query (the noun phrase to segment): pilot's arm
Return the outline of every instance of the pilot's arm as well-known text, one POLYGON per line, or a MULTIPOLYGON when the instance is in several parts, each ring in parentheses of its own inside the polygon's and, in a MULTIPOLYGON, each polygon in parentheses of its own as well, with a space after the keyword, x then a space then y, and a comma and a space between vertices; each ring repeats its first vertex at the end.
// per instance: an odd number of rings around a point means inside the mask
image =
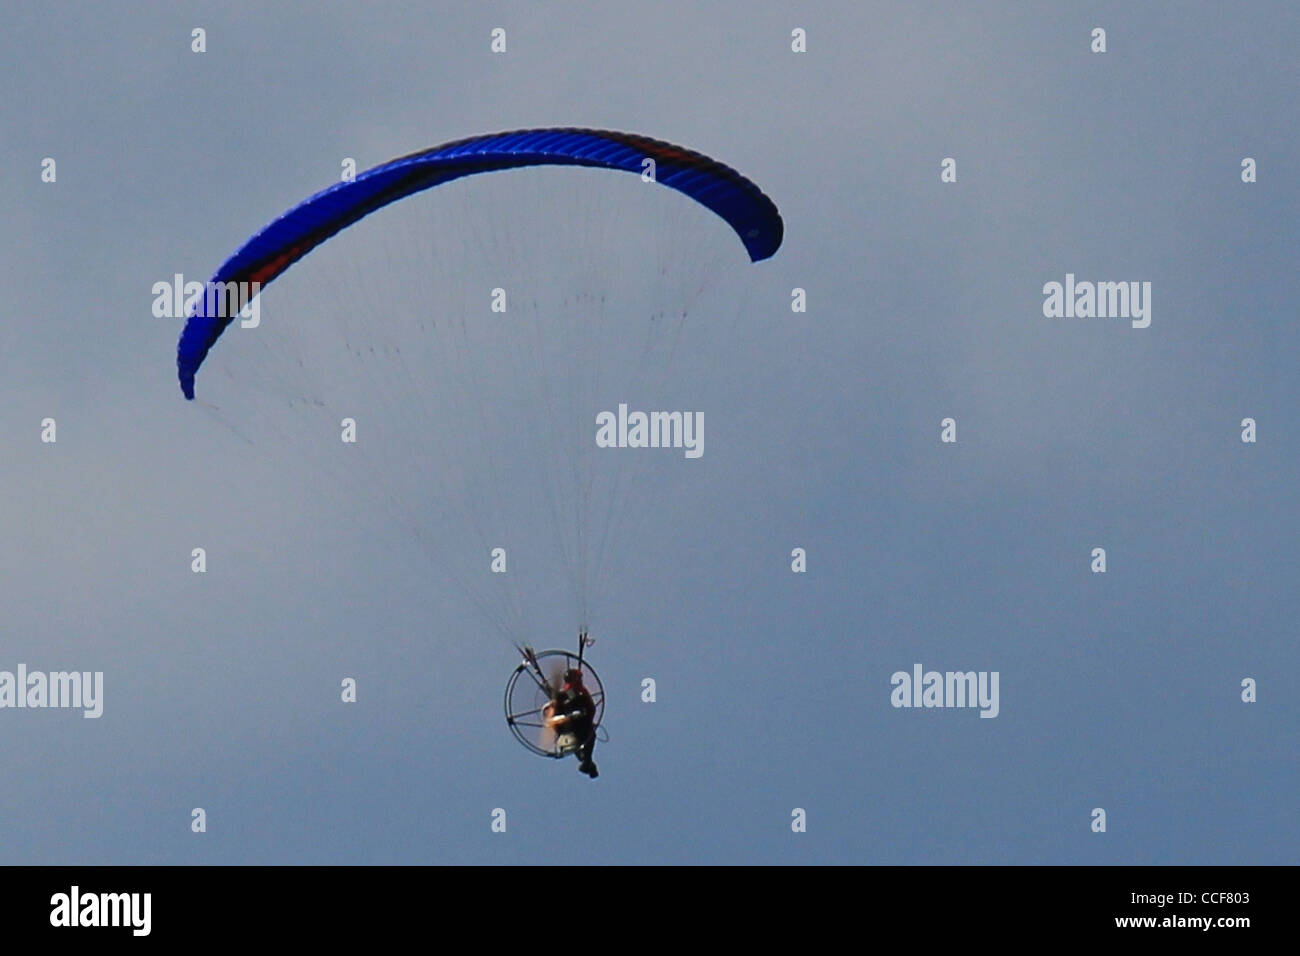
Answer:
POLYGON ((567 723, 570 717, 564 713, 556 714, 556 701, 551 701, 546 704, 543 710, 544 723, 549 727, 555 727, 567 723))

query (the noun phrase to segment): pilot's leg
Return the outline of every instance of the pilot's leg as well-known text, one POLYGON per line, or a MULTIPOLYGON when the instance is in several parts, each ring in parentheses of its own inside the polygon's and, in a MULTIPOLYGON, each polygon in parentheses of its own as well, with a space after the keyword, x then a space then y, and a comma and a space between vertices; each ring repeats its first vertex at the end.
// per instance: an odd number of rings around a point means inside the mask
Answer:
POLYGON ((598 771, 596 766, 592 760, 592 754, 594 750, 595 739, 594 736, 579 750, 580 765, 579 770, 594 779, 598 776, 598 771))

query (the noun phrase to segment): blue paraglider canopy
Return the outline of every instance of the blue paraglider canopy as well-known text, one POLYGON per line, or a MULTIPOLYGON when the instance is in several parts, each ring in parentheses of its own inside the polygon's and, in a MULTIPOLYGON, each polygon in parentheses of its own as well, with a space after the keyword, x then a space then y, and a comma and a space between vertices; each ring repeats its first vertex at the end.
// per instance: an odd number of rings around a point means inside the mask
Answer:
MULTIPOLYGON (((266 226, 249 240, 215 272, 209 284, 240 283, 264 287, 309 252, 345 228, 386 205, 431 187, 478 173, 540 165, 586 166, 646 174, 653 159, 654 181, 685 194, 714 212, 735 229, 753 262, 765 259, 777 252, 783 237, 783 221, 774 203, 753 183, 727 166, 695 151, 640 135, 608 131, 566 128, 547 128, 489 134, 456 141, 392 160, 316 194, 266 226)), ((194 399, 194 377, 213 345, 235 316, 218 314, 211 296, 198 299, 179 340, 177 360, 179 382, 186 398, 194 399)))

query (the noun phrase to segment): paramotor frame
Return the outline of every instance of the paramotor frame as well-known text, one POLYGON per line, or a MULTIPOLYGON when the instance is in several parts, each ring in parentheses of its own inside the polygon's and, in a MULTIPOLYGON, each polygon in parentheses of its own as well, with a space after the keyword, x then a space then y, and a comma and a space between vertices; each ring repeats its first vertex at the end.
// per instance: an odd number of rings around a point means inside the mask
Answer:
POLYGON ((570 755, 579 747, 597 735, 603 717, 605 697, 601 681, 591 665, 576 654, 559 650, 549 650, 541 652, 525 651, 526 656, 511 675, 505 690, 504 703, 506 721, 516 739, 528 750, 541 756, 559 759, 570 755), (585 688, 591 696, 596 708, 590 737, 563 748, 554 730, 545 725, 543 710, 553 699, 565 672, 571 669, 580 670, 585 688))

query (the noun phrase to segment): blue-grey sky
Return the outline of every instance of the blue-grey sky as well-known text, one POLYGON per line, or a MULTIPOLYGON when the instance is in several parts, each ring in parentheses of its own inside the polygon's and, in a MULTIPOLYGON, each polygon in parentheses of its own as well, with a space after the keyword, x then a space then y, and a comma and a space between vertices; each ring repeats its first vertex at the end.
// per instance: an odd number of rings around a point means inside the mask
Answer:
MULTIPOLYGON (((0 116, 0 568, 0 669, 104 671, 104 715, 0 709, 0 863, 1300 863, 1297 673, 1297 243, 1300 13, 1293 3, 1018 4, 530 3, 10 5, 0 43, 5 92, 0 116), (593 651, 610 699, 598 781, 523 752, 500 721, 500 692, 517 658, 390 518, 338 522, 341 486, 223 435, 175 386, 177 320, 153 318, 151 285, 178 272, 203 279, 257 227, 337 177, 344 156, 363 166, 476 132, 554 124, 631 130, 697 148, 743 171, 777 201, 787 226, 784 247, 750 274, 741 334, 709 358, 707 479, 652 489, 663 511, 620 545, 626 562, 593 651), (890 707, 891 674, 924 667, 1000 673, 1000 714, 890 707), (1152 323, 1044 318, 1042 286, 1066 277, 1152 283, 1152 323), (359 703, 338 702, 343 677, 359 680, 359 703), (208 573, 190 573, 193 547, 208 549, 208 573), (191 808, 206 809, 208 832, 190 833, 191 808), (808 312, 790 311, 791 288, 807 289, 808 312), (807 549, 808 573, 790 573, 794 547, 807 549), (492 28, 506 29, 508 53, 489 51, 492 28), (57 444, 38 441, 45 417, 57 419, 57 444), (957 444, 938 441, 945 417, 957 420, 957 444), (1093 27, 1106 29, 1107 53, 1089 52, 1093 27), (1107 549, 1106 574, 1088 570, 1095 547, 1107 549), (1258 703, 1241 702, 1242 679, 1258 681, 1258 703), (1242 418, 1258 422, 1258 442, 1240 441, 1242 418), (1094 807, 1106 809, 1107 833, 1089 831, 1094 807), (939 181, 944 158, 957 160, 957 183, 939 181), (1241 182, 1243 158, 1257 161, 1258 183, 1241 182), (807 30, 807 53, 791 52, 792 29, 807 30), (791 832, 792 809, 807 810, 807 833, 791 832), (641 703, 643 678, 657 681, 658 701, 641 703), (190 52, 193 28, 206 30, 207 52, 190 52), (496 807, 507 810, 507 833, 489 830, 496 807), (57 182, 40 181, 44 158, 57 161, 57 182)), ((537 640, 571 647, 570 628, 537 640)))

